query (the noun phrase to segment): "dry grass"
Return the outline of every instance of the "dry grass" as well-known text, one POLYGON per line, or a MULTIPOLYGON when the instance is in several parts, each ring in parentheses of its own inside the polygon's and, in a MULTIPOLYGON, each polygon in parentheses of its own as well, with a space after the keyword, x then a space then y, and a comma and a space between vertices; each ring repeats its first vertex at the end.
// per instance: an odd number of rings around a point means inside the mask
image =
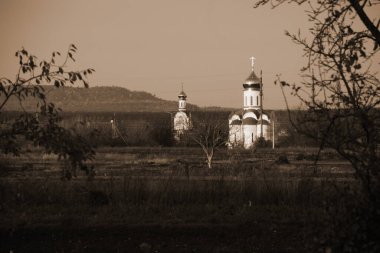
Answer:
MULTIPOLYGON (((154 226, 165 227, 178 226, 182 228, 198 226, 205 227, 219 226, 223 228, 236 227, 237 234, 241 226, 254 236, 260 235, 265 230, 265 236, 254 239, 242 232, 238 236, 244 243, 238 247, 246 247, 252 240, 266 244, 275 238, 279 227, 282 227, 282 235, 293 240, 294 245, 303 245, 313 239, 307 233, 315 229, 314 225, 325 219, 324 207, 326 200, 333 202, 339 195, 333 194, 336 188, 352 179, 352 175, 343 164, 334 162, 333 169, 329 161, 316 167, 309 161, 291 160, 290 164, 281 164, 276 161, 276 153, 271 152, 256 154, 250 152, 236 153, 229 153, 225 150, 217 156, 212 170, 207 169, 201 152, 182 148, 178 150, 164 148, 148 149, 138 148, 114 148, 99 149, 97 159, 90 163, 96 167, 96 177, 89 181, 84 173, 78 172, 78 176, 69 181, 62 181, 60 171, 64 165, 53 156, 45 155, 39 151, 30 152, 18 159, 4 155, 0 159, 0 232, 5 231, 6 236, 12 239, 17 232, 53 229, 53 233, 58 233, 64 228, 75 231, 79 228, 87 232, 89 227, 107 229, 117 226, 154 226)), ((288 240, 279 238, 279 242, 285 245, 289 244, 288 240)), ((91 241, 98 237, 97 233, 86 238, 91 241)), ((19 245, 16 237, 10 246, 19 245)), ((297 157, 292 149, 288 157, 297 157)), ((36 236, 32 233, 31 240, 34 244, 36 236)), ((175 237, 177 233, 169 229, 170 233, 175 237)), ((77 242, 78 247, 82 247, 83 242, 77 242)), ((214 236, 207 235, 206 241, 214 236)), ((102 246, 107 244, 100 243, 95 245, 102 246)), ((63 249, 67 246, 57 245, 63 249)), ((159 246, 161 238, 157 238, 159 246)))
POLYGON ((129 223, 144 223, 155 222, 159 223, 176 222, 211 223, 216 222, 223 223, 227 222, 242 223, 250 220, 260 212, 260 219, 265 219, 269 216, 274 215, 281 219, 288 219, 294 216, 302 216, 306 210, 313 210, 320 208, 324 199, 331 191, 331 185, 326 181, 319 181, 308 179, 302 180, 287 178, 267 179, 262 177, 251 180, 232 180, 223 176, 209 180, 205 180, 182 177, 166 177, 154 178, 125 176, 123 177, 112 177, 90 181, 79 179, 68 181, 47 178, 43 179, 30 179, 6 181, 1 179, 0 185, 2 214, 0 224, 6 227, 64 224, 77 224, 129 223), (287 212, 278 210, 292 210, 287 212))
MULTIPOLYGON (((304 162, 300 162, 280 165, 272 157, 272 151, 255 154, 248 152, 237 152, 220 156, 216 159, 214 169, 205 169, 202 153, 191 148, 172 149, 168 148, 104 148, 99 150, 97 159, 92 162, 96 169, 95 179, 90 181, 82 174, 70 181, 62 181, 60 171, 64 163, 56 161, 54 156, 43 154, 40 150, 36 150, 16 159, 9 156, 2 156, 2 175, 0 180, 1 216, 1 226, 11 226, 26 221, 30 224, 50 224, 62 219, 77 219, 84 223, 100 223, 113 219, 117 221, 155 220, 159 221, 174 220, 201 222, 211 220, 243 222, 252 218, 250 211, 269 207, 275 210, 283 208, 292 210, 296 213, 304 213, 305 209, 319 208, 330 191, 334 184, 324 178, 342 177, 342 173, 321 167, 306 166, 304 162)), ((293 154, 294 150, 288 151, 293 154)), ((347 173, 346 178, 351 176, 347 173)))

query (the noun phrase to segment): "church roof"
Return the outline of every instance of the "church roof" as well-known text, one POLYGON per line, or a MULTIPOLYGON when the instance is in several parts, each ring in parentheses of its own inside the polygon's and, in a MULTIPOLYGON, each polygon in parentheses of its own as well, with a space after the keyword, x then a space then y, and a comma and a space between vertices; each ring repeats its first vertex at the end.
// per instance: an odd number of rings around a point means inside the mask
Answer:
POLYGON ((248 77, 243 84, 244 89, 245 88, 249 88, 260 89, 261 81, 259 77, 258 78, 253 69, 252 71, 248 77))
POLYGON ((241 119, 242 113, 243 115, 243 110, 237 110, 239 111, 235 111, 230 113, 228 118, 231 119, 234 115, 238 115, 241 119))
POLYGON ((243 120, 243 125, 255 125, 257 124, 257 120, 251 117, 249 117, 244 119, 243 120))
POLYGON ((269 117, 268 113, 267 113, 264 111, 260 112, 262 113, 258 113, 260 114, 258 118, 259 119, 263 119, 269 121, 270 121, 270 117, 269 117))
POLYGON ((246 109, 248 110, 244 110, 244 114, 248 112, 253 112, 256 116, 258 119, 260 115, 260 111, 257 109, 246 109))
POLYGON ((175 112, 174 118, 175 117, 178 115, 182 114, 183 115, 184 114, 189 117, 191 117, 191 113, 186 111, 179 111, 175 112))
POLYGON ((270 125, 269 121, 268 121, 264 119, 265 120, 261 121, 263 120, 259 120, 257 124, 260 125, 261 125, 261 122, 262 121, 263 126, 264 125, 270 125))
POLYGON ((248 112, 252 112, 257 116, 255 117, 259 118, 261 114, 260 109, 245 109, 247 110, 240 109, 242 110, 234 111, 230 113, 228 118, 231 119, 234 115, 238 115, 240 118, 244 117, 242 116, 248 112))
POLYGON ((231 125, 241 125, 242 123, 242 121, 240 120, 233 120, 231 123, 231 125))

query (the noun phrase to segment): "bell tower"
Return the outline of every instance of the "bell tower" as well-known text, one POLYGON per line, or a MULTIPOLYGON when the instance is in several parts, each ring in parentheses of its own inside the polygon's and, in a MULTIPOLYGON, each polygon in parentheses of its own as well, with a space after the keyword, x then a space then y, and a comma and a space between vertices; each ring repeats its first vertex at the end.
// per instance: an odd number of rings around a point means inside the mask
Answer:
POLYGON ((244 110, 253 109, 260 109, 261 107, 261 95, 260 90, 261 92, 262 86, 261 79, 257 77, 257 76, 254 71, 254 63, 255 59, 256 58, 252 57, 250 58, 251 62, 251 72, 250 74, 243 84, 244 92, 243 91, 244 103, 244 107, 243 105, 244 110))
POLYGON ((187 96, 185 92, 183 90, 183 84, 182 87, 181 91, 178 96, 178 110, 180 111, 184 111, 182 112, 186 111, 186 100, 187 96))

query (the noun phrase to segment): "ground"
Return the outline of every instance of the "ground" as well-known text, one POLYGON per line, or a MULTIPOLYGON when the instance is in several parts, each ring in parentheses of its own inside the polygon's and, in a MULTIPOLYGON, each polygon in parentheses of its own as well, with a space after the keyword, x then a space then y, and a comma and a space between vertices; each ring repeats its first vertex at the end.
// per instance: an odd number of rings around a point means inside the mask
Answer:
POLYGON ((77 171, 77 176, 68 181, 61 178, 62 166, 67 166, 54 156, 45 154, 39 150, 34 150, 20 157, 2 156, 0 179, 0 222, 0 252, 301 252, 317 250, 315 246, 320 225, 323 221, 321 204, 330 193, 326 189, 326 181, 353 181, 351 166, 337 158, 333 151, 322 152, 322 159, 318 165, 313 164, 314 150, 296 149, 234 152, 222 150, 217 153, 213 170, 207 169, 202 152, 195 148, 100 148, 96 160, 88 164, 95 166, 95 178, 90 178, 82 171, 77 171), (278 157, 286 156, 289 162, 278 157))
POLYGON ((2 237, 7 241, 3 241, 1 248, 2 252, 53 252, 169 252, 301 252, 305 250, 305 246, 298 239, 299 235, 292 233, 300 224, 289 225, 285 224, 278 226, 274 229, 263 224, 234 225, 193 224, 172 226, 146 225, 130 226, 126 225, 114 226, 99 226, 88 228, 45 228, 22 229, 15 232, 11 236, 6 231, 2 231, 2 237))

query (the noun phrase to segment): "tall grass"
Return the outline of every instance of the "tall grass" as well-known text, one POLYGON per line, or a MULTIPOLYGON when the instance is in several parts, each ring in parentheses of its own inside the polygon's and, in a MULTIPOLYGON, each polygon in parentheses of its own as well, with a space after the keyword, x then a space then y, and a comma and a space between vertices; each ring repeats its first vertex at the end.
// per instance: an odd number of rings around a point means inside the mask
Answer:
POLYGON ((1 211, 3 215, 0 219, 2 226, 13 226, 20 223, 48 225, 60 222, 70 225, 69 219, 74 224, 87 223, 122 222, 165 222, 169 221, 188 222, 242 222, 256 218, 252 214, 259 211, 261 216, 265 217, 271 213, 284 218, 289 215, 302 215, 306 209, 318 209, 331 191, 331 185, 326 181, 303 180, 287 178, 268 179, 262 178, 246 180, 242 179, 236 180, 227 179, 223 176, 211 180, 171 177, 152 178, 123 176, 118 178, 98 179, 91 181, 81 180, 63 181, 46 178, 45 180, 27 179, 15 181, 0 181, 1 211))

